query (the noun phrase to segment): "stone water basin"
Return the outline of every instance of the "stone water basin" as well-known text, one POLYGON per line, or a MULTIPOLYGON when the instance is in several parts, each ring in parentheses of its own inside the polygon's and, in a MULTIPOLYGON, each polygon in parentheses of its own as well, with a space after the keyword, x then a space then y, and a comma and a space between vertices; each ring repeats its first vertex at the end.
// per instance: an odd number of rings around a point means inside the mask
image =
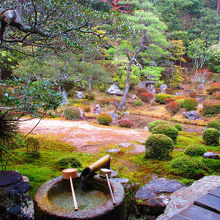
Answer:
POLYGON ((87 181, 86 185, 81 185, 79 178, 73 180, 74 187, 76 195, 79 211, 74 211, 69 180, 63 180, 62 177, 58 177, 47 182, 40 187, 37 192, 35 196, 35 220, 50 220, 69 219, 82 220, 80 219, 109 220, 125 220, 124 201, 124 191, 123 186, 119 183, 111 180, 111 184, 116 204, 114 206, 112 203, 108 187, 106 180, 96 175, 91 180, 87 181))

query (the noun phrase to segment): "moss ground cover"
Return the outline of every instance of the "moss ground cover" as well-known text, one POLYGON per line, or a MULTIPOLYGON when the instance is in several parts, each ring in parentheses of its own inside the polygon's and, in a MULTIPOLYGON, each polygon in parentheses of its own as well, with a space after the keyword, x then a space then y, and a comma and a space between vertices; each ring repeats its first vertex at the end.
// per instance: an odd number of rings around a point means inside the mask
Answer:
MULTIPOLYGON (((21 148, 16 150, 16 153, 10 163, 9 169, 17 170, 29 178, 32 186, 31 193, 33 196, 38 187, 48 180, 60 175, 60 171, 56 164, 58 160, 64 157, 76 157, 81 162, 82 166, 79 171, 95 161, 102 156, 106 154, 106 148, 100 148, 101 151, 94 154, 90 154, 78 152, 74 146, 59 141, 50 136, 48 137, 34 135, 40 140, 40 158, 36 159, 27 160, 26 153, 26 148, 21 148)), ((112 158, 111 167, 119 173, 119 177, 124 178, 128 178, 130 182, 144 184, 152 179, 155 175, 159 177, 165 177, 180 180, 182 183, 189 184, 196 180, 193 180, 186 176, 175 170, 175 173, 171 166, 172 160, 168 160, 162 161, 154 159, 146 159, 144 153, 138 154, 131 153, 132 146, 130 147, 121 149, 121 152, 115 154, 111 154, 112 158)), ((171 154, 172 158, 175 159, 184 157, 184 150, 189 146, 200 146, 204 147, 209 151, 220 153, 220 149, 219 146, 206 146, 202 139, 201 134, 184 132, 182 130, 179 134, 174 150, 171 154)), ((210 174, 220 175, 220 172, 211 167, 217 167, 220 165, 207 161, 203 162, 201 157, 195 158, 207 168, 203 169, 204 175, 212 175, 210 174)), ((118 147, 110 144, 107 148, 118 148, 118 147)))

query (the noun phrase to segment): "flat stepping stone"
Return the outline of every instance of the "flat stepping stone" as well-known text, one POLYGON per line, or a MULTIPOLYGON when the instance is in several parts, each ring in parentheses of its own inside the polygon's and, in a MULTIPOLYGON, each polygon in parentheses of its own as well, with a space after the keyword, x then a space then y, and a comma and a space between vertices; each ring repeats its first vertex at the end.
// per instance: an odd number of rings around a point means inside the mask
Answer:
POLYGON ((198 206, 194 205, 192 205, 178 214, 168 219, 171 220, 215 220, 220 219, 220 215, 216 213, 198 206))
POLYGON ((106 150, 107 153, 118 153, 122 150, 113 148, 111 149, 106 150))
MULTIPOLYGON (((214 190, 208 193, 208 194, 213 195, 217 197, 219 197, 220 200, 220 188, 218 188, 214 190)), ((220 201, 219 200, 219 202, 220 202, 220 201)))
POLYGON ((146 152, 146 149, 144 145, 134 145, 134 149, 129 152, 136 154, 141 153, 142 153, 146 152))
POLYGON ((122 184, 128 184, 129 183, 129 179, 121 178, 109 178, 112 180, 118 182, 122 184))
POLYGON ((117 146, 124 148, 127 148, 133 145, 134 144, 128 143, 122 143, 117 146))

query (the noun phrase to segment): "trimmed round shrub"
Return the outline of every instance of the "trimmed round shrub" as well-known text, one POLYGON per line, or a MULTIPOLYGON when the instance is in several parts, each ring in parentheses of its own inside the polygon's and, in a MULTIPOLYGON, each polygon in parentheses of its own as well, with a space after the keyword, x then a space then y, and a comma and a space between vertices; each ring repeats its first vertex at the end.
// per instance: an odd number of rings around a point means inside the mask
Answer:
POLYGON ((205 102, 204 100, 203 107, 203 114, 206 116, 215 115, 220 113, 220 100, 206 100, 205 102))
POLYGON ((183 109, 184 107, 187 111, 196 110, 196 109, 198 105, 198 100, 194 98, 186 98, 185 100, 184 98, 183 105, 183 109))
POLYGON ((207 125, 207 128, 214 128, 220 131, 220 121, 216 120, 212 120, 214 121, 210 121, 207 125))
POLYGON ((207 128, 203 133, 203 140, 205 141, 206 145, 211 145, 216 146, 214 145, 219 145, 220 131, 214 128, 207 128))
POLYGON ((172 160, 171 163, 171 168, 173 169, 174 173, 179 175, 185 178, 194 179, 198 179, 204 176, 204 170, 202 169, 203 167, 202 163, 198 160, 194 160, 193 158, 183 157, 179 158, 177 158, 172 160))
POLYGON ((146 92, 144 93, 140 93, 139 96, 141 100, 141 101, 149 103, 154 99, 154 95, 152 93, 146 92))
POLYGON ((137 106, 141 106, 143 104, 141 100, 137 100, 133 102, 133 105, 137 106))
POLYGON ((56 165, 59 170, 62 170, 68 168, 81 168, 81 164, 79 160, 77 158, 73 157, 66 157, 59 159, 56 163, 56 165))
POLYGON ((90 112, 91 111, 91 107, 89 106, 83 106, 83 111, 86 112, 90 112))
POLYGON ((179 124, 174 125, 174 127, 179 131, 183 131, 183 126, 179 124))
POLYGON ((160 93, 155 95, 156 102, 160 103, 161 104, 165 104, 165 99, 169 99, 174 97, 173 96, 169 94, 166 94, 160 93))
POLYGON ((178 130, 174 127, 170 125, 166 125, 160 124, 153 128, 153 134, 162 134, 166 135, 171 138, 174 142, 174 144, 178 136, 178 130))
POLYGON ((172 113, 173 114, 177 113, 177 111, 178 113, 181 107, 181 104, 176 102, 171 102, 167 104, 166 105, 166 110, 172 113))
POLYGON ((220 82, 216 82, 212 84, 211 84, 209 88, 208 87, 207 91, 210 95, 216 92, 220 91, 220 82))
POLYGON ((118 121, 118 125, 121 127, 130 128, 133 126, 133 121, 127 119, 123 119, 118 121))
POLYGON ((110 125, 110 124, 112 121, 112 116, 106 113, 102 113, 97 116, 97 121, 98 119, 99 124, 106 125, 110 125))
POLYGON ((64 111, 64 117, 69 120, 80 119, 81 113, 80 114, 80 109, 78 107, 74 106, 69 106, 65 108, 64 111))
POLYGON ((145 143, 146 150, 145 157, 147 158, 162 159, 166 159, 170 158, 170 152, 172 152, 174 145, 172 139, 167 136, 163 134, 153 134, 149 136, 145 143))
POLYGON ((220 92, 215 92, 217 93, 214 93, 212 97, 214 98, 212 99, 219 100, 220 100, 220 92))
POLYGON ((207 152, 205 148, 200 146, 194 147, 190 146, 186 148, 184 152, 186 155, 193 156, 203 156, 204 153, 207 152))
POLYGON ((157 120, 153 121, 149 123, 148 123, 147 127, 148 126, 149 131, 152 131, 154 128, 155 127, 158 125, 162 124, 163 125, 169 125, 169 122, 161 120, 157 120))
POLYGON ((219 172, 220 168, 220 160, 212 159, 208 159, 202 158, 201 160, 205 167, 206 167, 212 171, 214 171, 219 172))

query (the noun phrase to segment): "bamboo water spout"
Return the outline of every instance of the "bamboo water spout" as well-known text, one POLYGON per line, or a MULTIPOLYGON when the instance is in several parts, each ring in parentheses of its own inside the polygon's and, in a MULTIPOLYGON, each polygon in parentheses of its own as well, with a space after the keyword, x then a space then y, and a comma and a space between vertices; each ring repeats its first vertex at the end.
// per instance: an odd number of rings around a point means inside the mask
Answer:
POLYGON ((110 162, 111 158, 110 155, 107 155, 101 158, 97 161, 84 169, 82 172, 80 176, 80 178, 82 182, 89 178, 90 177, 94 175, 94 173, 102 168, 105 168, 110 169, 110 162))

